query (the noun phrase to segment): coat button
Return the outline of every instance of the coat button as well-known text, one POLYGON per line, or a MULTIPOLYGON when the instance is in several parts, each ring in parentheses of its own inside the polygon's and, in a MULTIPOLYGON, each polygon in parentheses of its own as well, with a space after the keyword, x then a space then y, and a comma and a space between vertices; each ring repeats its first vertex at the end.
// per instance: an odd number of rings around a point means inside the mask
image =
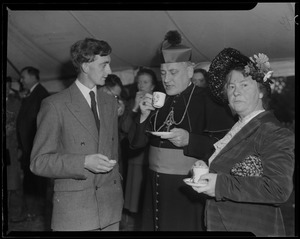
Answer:
POLYGON ((84 146, 85 144, 85 142, 81 142, 81 146, 84 146))
POLYGON ((114 184, 118 183, 116 182, 118 181, 114 180, 114 184))

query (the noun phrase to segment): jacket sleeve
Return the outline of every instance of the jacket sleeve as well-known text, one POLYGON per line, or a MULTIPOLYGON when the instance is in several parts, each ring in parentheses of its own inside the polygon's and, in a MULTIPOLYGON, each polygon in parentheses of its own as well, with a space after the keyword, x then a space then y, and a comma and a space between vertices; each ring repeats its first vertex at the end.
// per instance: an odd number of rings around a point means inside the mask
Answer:
POLYGON ((137 112, 133 112, 132 109, 132 103, 129 102, 126 106, 124 114, 119 118, 120 122, 120 130, 125 133, 128 134, 130 130, 132 124, 134 123, 135 119, 135 118, 139 116, 139 113, 137 112))
POLYGON ((149 140, 148 136, 146 132, 147 126, 149 122, 149 120, 148 122, 149 117, 142 123, 139 122, 140 118, 140 115, 137 115, 131 125, 130 132, 129 130, 128 136, 130 147, 133 149, 137 149, 145 147, 148 144, 149 140))
POLYGON ((188 156, 198 158, 203 160, 207 160, 214 150, 214 146, 212 145, 217 141, 215 138, 208 135, 202 135, 190 133, 189 138, 189 144, 185 147, 184 148, 184 154, 188 156))
POLYGON ((37 118, 37 132, 35 137, 34 142, 33 148, 31 154, 31 159, 30 168, 32 172, 40 176, 48 177, 53 178, 62 178, 85 179, 87 178, 85 174, 87 173, 84 166, 85 155, 66 153, 62 152, 64 150, 58 151, 61 146, 61 142, 62 126, 59 117, 58 111, 52 103, 47 100, 47 97, 42 103, 40 111, 37 118))

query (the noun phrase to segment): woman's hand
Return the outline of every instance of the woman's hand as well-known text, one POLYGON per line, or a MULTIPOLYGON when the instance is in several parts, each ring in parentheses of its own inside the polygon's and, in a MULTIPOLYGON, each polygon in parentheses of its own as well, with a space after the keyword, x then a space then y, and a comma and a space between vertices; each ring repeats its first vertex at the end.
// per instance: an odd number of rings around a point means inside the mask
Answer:
POLYGON ((198 186, 192 186, 193 189, 199 193, 203 193, 209 196, 214 197, 215 197, 215 187, 217 178, 217 174, 211 173, 207 173, 209 174, 205 174, 200 177, 200 180, 206 180, 208 182, 206 186, 202 186, 196 187, 198 186))
POLYGON ((151 110, 155 110, 155 109, 152 105, 152 94, 146 93, 140 102, 139 105, 141 112, 140 123, 144 122, 150 114, 151 110))
POLYGON ((135 98, 135 102, 132 110, 135 112, 137 112, 139 108, 139 105, 145 94, 146 93, 142 91, 138 91, 136 94, 135 98))

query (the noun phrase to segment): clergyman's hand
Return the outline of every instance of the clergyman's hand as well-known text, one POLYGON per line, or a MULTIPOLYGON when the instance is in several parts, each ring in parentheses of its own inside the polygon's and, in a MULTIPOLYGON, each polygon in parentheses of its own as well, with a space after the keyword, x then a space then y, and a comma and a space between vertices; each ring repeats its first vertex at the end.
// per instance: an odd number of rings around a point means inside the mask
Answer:
POLYGON ((162 137, 160 138, 167 139, 171 142, 176 146, 179 147, 183 147, 187 145, 188 145, 189 141, 189 132, 183 129, 179 128, 174 128, 170 130, 171 134, 167 135, 160 136, 162 137))

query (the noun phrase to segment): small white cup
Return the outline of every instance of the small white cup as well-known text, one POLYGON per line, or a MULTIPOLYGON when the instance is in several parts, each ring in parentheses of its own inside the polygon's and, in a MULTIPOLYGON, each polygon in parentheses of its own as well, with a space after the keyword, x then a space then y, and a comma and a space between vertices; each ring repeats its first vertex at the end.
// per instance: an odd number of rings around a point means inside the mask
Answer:
POLYGON ((207 173, 209 173, 209 168, 207 167, 194 166, 193 169, 193 181, 194 183, 198 183, 199 180, 201 176, 207 173))
POLYGON ((153 107, 157 108, 161 108, 164 104, 166 96, 166 94, 162 92, 155 91, 154 93, 153 91, 152 103, 153 107))

